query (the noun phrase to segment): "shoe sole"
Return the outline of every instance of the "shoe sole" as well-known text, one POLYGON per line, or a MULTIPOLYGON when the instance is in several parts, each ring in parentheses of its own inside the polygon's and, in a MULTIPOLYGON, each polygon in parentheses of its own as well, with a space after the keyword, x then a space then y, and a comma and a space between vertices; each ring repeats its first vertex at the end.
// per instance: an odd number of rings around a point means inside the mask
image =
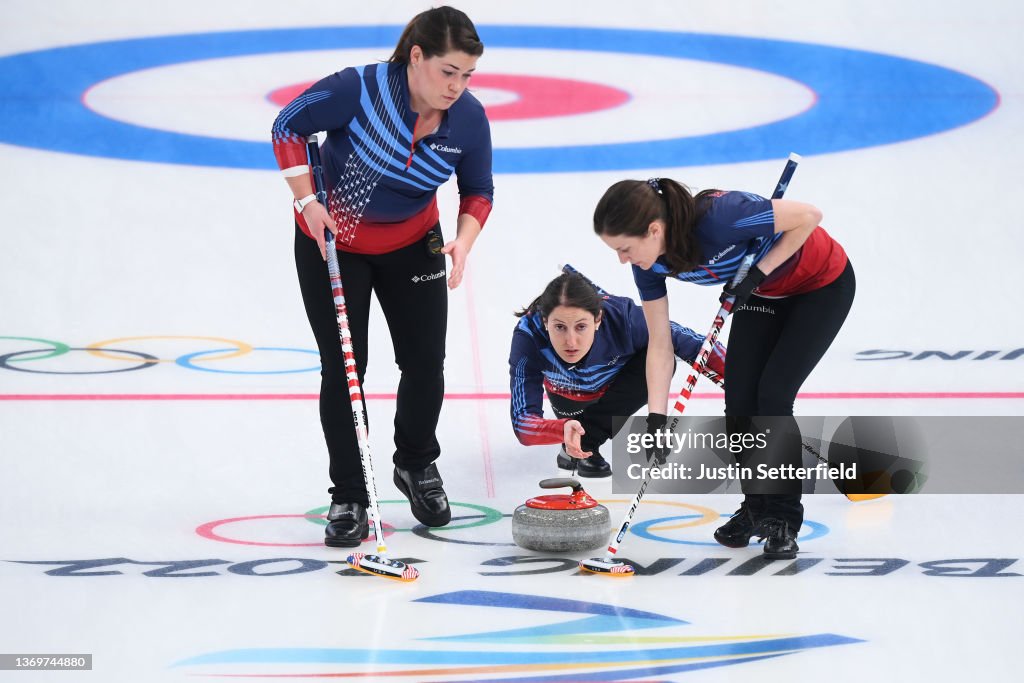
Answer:
POLYGON ((339 548, 350 548, 359 547, 363 541, 368 539, 369 535, 368 529, 363 534, 362 540, 345 540, 325 538, 324 542, 325 546, 339 548))
POLYGON ((763 555, 766 559, 779 560, 785 560, 796 559, 797 555, 797 552, 787 553, 772 553, 764 552, 763 555))
POLYGON ((405 485, 404 481, 398 476, 396 471, 393 476, 393 481, 396 486, 410 502, 410 509, 414 517, 421 523, 428 527, 433 528, 442 527, 448 524, 451 520, 451 512, 449 507, 445 516, 437 518, 432 518, 421 515, 411 503, 412 495, 405 485))

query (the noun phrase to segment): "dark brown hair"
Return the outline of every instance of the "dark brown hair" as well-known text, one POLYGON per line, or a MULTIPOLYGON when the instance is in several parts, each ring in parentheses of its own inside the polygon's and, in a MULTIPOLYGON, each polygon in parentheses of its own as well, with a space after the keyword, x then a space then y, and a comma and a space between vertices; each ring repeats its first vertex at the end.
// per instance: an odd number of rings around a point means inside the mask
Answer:
POLYGON ((403 30, 395 49, 388 61, 394 63, 409 64, 410 52, 414 45, 419 45, 426 58, 436 57, 454 51, 459 51, 477 57, 483 54, 484 47, 472 22, 466 14, 459 10, 446 6, 425 10, 414 17, 403 30))
POLYGON ((649 181, 626 180, 615 183, 604 194, 596 206, 593 219, 596 235, 639 237, 645 237, 652 221, 661 219, 666 226, 664 260, 674 275, 692 270, 698 266, 702 256, 695 234, 696 223, 709 207, 709 195, 720 191, 712 189, 702 191, 695 196, 683 185, 669 178, 656 178, 649 181))
POLYGON ((546 320, 555 307, 562 306, 581 308, 592 314, 597 320, 603 310, 602 303, 603 298, 586 278, 576 273, 563 273, 548 284, 540 296, 535 299, 529 306, 515 313, 518 318, 538 312, 546 320))

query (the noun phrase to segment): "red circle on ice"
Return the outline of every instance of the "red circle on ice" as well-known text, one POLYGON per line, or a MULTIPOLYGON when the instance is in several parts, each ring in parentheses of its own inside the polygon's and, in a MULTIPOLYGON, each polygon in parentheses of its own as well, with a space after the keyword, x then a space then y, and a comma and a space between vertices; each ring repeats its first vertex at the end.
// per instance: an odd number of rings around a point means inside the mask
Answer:
MULTIPOLYGON (((572 79, 505 74, 481 74, 472 77, 471 89, 494 89, 514 94, 516 98, 512 101, 486 105, 487 117, 492 121, 532 119, 583 114, 610 109, 626 103, 631 99, 630 94, 618 88, 572 79)), ((275 90, 268 94, 267 98, 277 106, 284 107, 311 85, 311 82, 286 86, 275 90)))
MULTIPOLYGON (((202 537, 219 542, 256 546, 287 547, 322 546, 324 542, 308 543, 263 542, 239 539, 229 537, 218 531, 219 527, 226 525, 257 520, 298 518, 303 519, 317 518, 324 519, 324 515, 279 514, 277 515, 265 515, 249 516, 217 520, 203 524, 196 528, 196 533, 202 537)), ((382 524, 384 536, 387 537, 394 533, 394 528, 387 524, 382 524)))

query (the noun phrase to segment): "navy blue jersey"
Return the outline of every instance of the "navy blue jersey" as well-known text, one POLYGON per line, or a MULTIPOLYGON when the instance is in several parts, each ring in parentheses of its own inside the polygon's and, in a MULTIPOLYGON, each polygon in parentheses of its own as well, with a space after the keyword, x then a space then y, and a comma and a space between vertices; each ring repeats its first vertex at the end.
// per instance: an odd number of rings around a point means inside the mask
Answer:
MULTIPOLYGON (((732 280, 745 256, 753 253, 757 261, 772 247, 781 235, 775 233, 774 214, 771 201, 755 194, 731 191, 709 196, 709 208, 696 224, 696 235, 701 254, 700 262, 696 269, 676 275, 677 279, 701 285, 724 285, 732 280)), ((667 295, 665 277, 671 277, 669 268, 661 256, 648 271, 633 265, 633 275, 642 300, 647 301, 659 299, 667 295)))
POLYGON ((482 225, 493 200, 491 132, 482 104, 467 90, 445 113, 437 130, 413 143, 418 116, 411 108, 406 66, 397 62, 346 68, 315 83, 282 110, 273 124, 272 135, 277 162, 286 175, 306 172, 305 139, 311 134, 328 131, 322 150, 325 178, 329 193, 329 209, 342 237, 362 222, 377 224, 400 223, 425 211, 433 204, 437 188, 455 172, 462 201, 460 212, 473 213, 482 225))
MULTIPOLYGON (((593 401, 601 397, 628 361, 637 353, 647 348, 649 337, 642 308, 626 297, 606 296, 603 301, 602 323, 595 333, 593 345, 585 357, 573 364, 563 361, 553 348, 539 311, 522 317, 514 330, 510 355, 511 415, 513 429, 521 442, 528 445, 562 443, 564 420, 547 420, 543 418, 543 390, 576 401, 593 401)), ((671 321, 671 335, 676 356, 688 362, 695 360, 705 336, 671 321)), ((709 362, 711 372, 719 375, 724 373, 725 348, 719 343, 709 362)))

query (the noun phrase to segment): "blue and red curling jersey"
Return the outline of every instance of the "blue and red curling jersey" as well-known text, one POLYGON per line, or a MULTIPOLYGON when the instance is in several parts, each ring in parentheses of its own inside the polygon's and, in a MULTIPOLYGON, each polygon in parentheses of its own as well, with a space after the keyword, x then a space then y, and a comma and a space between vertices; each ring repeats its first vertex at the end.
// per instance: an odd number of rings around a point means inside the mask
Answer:
MULTIPOLYGON (((543 418, 543 393, 545 389, 549 392, 579 402, 594 401, 602 396, 628 361, 637 353, 647 348, 649 336, 642 308, 626 297, 606 296, 603 300, 602 324, 595 332, 593 345, 585 357, 575 363, 567 363, 560 358, 551 343, 540 313, 536 312, 523 316, 514 330, 510 355, 511 417, 513 429, 520 442, 526 445, 562 443, 565 420, 551 420, 543 418)), ((676 356, 691 363, 699 352, 705 336, 671 321, 671 335, 676 356)), ((718 343, 708 363, 710 371, 720 376, 724 375, 725 347, 718 343)))
MULTIPOLYGON (((482 104, 467 90, 445 113, 437 130, 413 144, 419 114, 411 110, 406 66, 392 62, 347 68, 313 84, 280 112, 271 132, 278 165, 286 174, 307 167, 306 137, 321 131, 328 131, 322 154, 330 213, 338 225, 338 248, 363 253, 386 253, 416 241, 437 222, 436 189, 454 173, 457 177, 461 200, 459 212, 473 214, 483 226, 493 201, 491 132, 482 104)), ((302 217, 297 215, 301 228, 309 234, 302 217)))
MULTIPOLYGON (((774 213, 771 200, 752 193, 731 191, 713 194, 708 199, 710 206, 696 224, 696 233, 702 259, 695 269, 675 275, 676 279, 701 285, 724 285, 730 282, 746 255, 753 254, 757 263, 781 237, 781 233, 775 233, 774 213)), ((811 291, 829 284, 841 274, 847 263, 847 257, 842 247, 819 226, 811 234, 799 250, 771 273, 754 293, 766 297, 782 297, 811 291)), ((647 301, 659 299, 667 295, 665 279, 672 276, 662 256, 648 271, 633 265, 633 275, 642 300, 647 301)))

